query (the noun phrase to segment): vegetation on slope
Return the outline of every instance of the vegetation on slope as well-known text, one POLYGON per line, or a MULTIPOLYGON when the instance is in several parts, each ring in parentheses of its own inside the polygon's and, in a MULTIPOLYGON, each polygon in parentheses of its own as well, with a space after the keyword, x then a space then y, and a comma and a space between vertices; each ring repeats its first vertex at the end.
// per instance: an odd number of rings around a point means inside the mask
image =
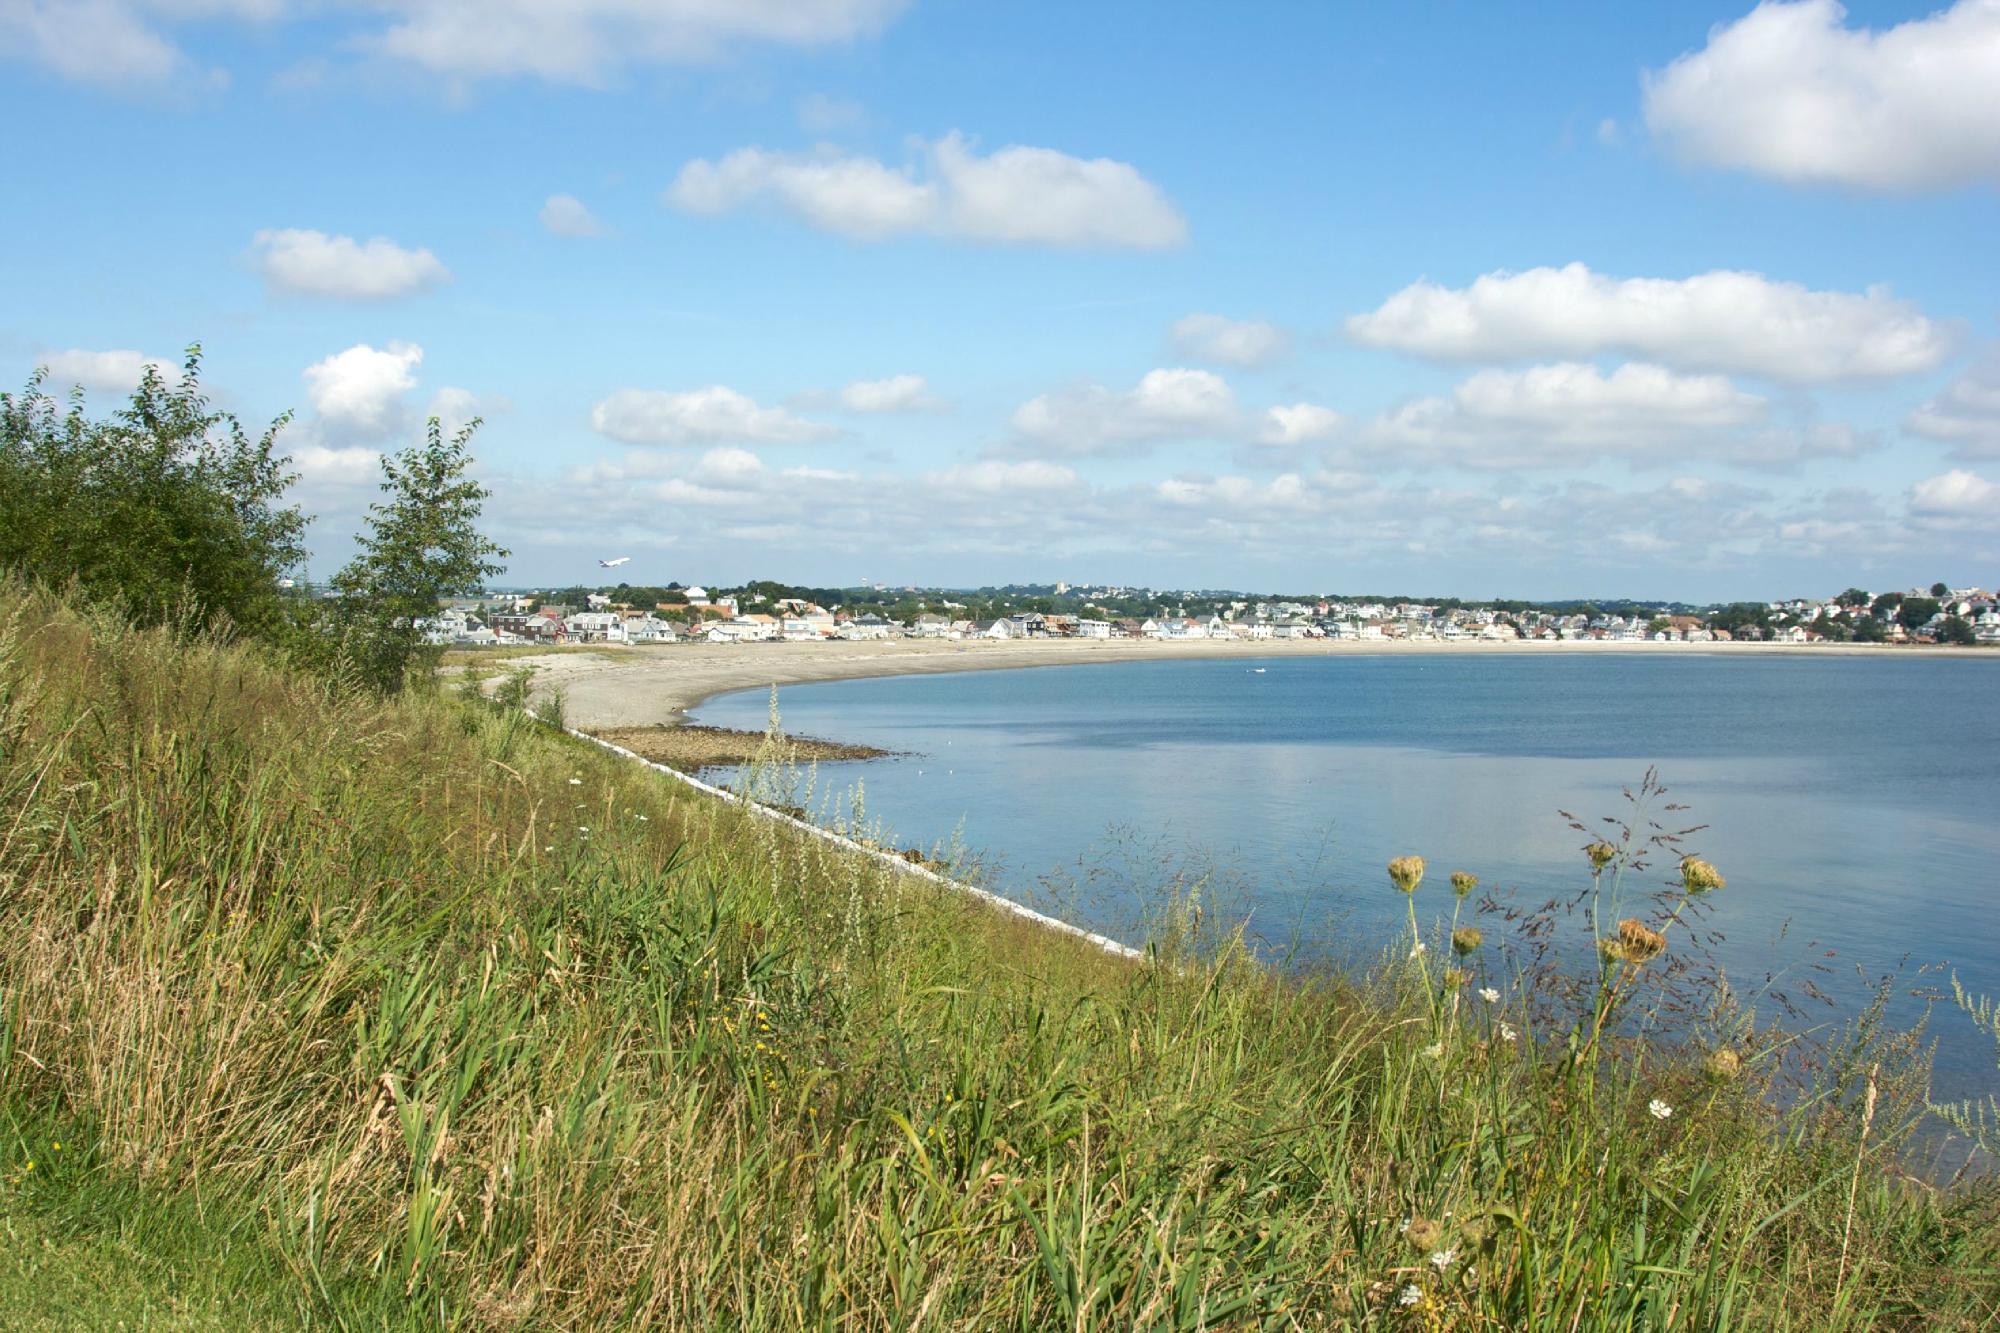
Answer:
POLYGON ((1980 1327, 1996 1317, 1995 1196, 1976 1186, 1940 1191, 1899 1174, 1895 1154, 1920 1107, 1886 1050, 1850 1051, 1817 1090, 1775 1111, 1756 1069, 1720 1070, 1640 1045, 1593 1045, 1579 1063, 1525 1000, 1486 1005, 1398 968, 1383 982, 1301 982, 1274 976, 1189 911, 1167 916, 1150 963, 1129 965, 715 802, 507 712, 421 691, 390 700, 343 693, 224 642, 126 628, 10 583, 0 596, 0 1224, 97 1264, 134 1245, 175 1285, 117 1308, 205 1310, 185 1254, 209 1244, 249 1288, 226 1320, 379 1326, 944 1327, 1980 1327), (78 1197, 129 1199, 129 1236, 78 1197))

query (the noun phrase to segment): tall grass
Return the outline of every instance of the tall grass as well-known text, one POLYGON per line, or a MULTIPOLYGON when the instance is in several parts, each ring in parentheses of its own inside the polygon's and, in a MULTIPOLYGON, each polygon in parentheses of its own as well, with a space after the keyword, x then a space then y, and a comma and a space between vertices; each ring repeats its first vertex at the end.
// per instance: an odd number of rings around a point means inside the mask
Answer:
MULTIPOLYGON (((1257 964, 1236 931, 1193 910, 1167 911, 1144 964, 1129 964, 682 789, 504 710, 438 692, 384 703, 346 698, 234 647, 88 620, 41 594, 4 584, 0 615, 0 1102, 11 1122, 69 1136, 92 1170, 248 1224, 276 1257, 283 1308, 339 1324, 473 1327, 1592 1327, 1715 1328, 1980 1327, 2000 1317, 1995 1194, 1978 1184, 1938 1190, 1899 1172, 1897 1152, 1922 1106, 1893 1049, 1863 1040, 1809 1095, 1771 1100, 1753 1060, 1732 1076, 1628 1034, 1575 1051, 1518 992, 1487 1005, 1470 981, 1399 965, 1367 978, 1289 979, 1257 964)), ((1 1137, 0 1210, 28 1196, 18 1145, 1 1137)))

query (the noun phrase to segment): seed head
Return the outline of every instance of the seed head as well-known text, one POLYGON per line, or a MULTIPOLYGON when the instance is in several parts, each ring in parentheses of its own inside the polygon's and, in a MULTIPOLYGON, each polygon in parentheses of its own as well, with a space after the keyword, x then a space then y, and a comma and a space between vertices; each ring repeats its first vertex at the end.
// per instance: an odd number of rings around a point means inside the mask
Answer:
POLYGON ((1450 878, 1451 885, 1455 895, 1461 899, 1470 895, 1477 886, 1479 881, 1477 876, 1461 870, 1453 872, 1450 878))
POLYGON ((1453 967, 1445 970, 1443 978, 1445 986, 1449 989, 1454 989, 1468 984, 1471 979, 1471 973, 1464 969, 1453 967))
POLYGON ((1600 942, 1600 951, 1609 959, 1640 965, 1658 956, 1665 950, 1666 942, 1663 935, 1649 928, 1635 917, 1619 921, 1617 936, 1600 942))
POLYGON ((1711 1051, 1703 1062, 1703 1074, 1712 1082, 1720 1084, 1733 1081, 1741 1074, 1742 1064, 1740 1055, 1734 1048, 1724 1046, 1711 1051))
POLYGON ((1414 1216, 1404 1233, 1411 1246, 1420 1251, 1432 1251, 1441 1247, 1445 1239, 1445 1228, 1437 1221, 1420 1216, 1414 1216))
POLYGON ((1610 864, 1617 857, 1617 848, 1611 844, 1600 840, 1593 842, 1586 847, 1585 851, 1594 871, 1600 871, 1610 864))
POLYGON ((1461 956, 1468 955, 1480 948, 1483 942, 1482 932, 1475 926, 1459 926, 1452 931, 1451 941, 1454 951, 1461 956))
POLYGON ((1683 859, 1680 865, 1684 887, 1689 894, 1700 894, 1722 888, 1727 882, 1710 862, 1690 856, 1683 859))
POLYGON ((1407 894, 1413 893, 1419 885, 1424 875, 1425 863, 1421 856, 1408 855, 1395 858, 1388 863, 1388 873, 1393 885, 1397 891, 1407 894))

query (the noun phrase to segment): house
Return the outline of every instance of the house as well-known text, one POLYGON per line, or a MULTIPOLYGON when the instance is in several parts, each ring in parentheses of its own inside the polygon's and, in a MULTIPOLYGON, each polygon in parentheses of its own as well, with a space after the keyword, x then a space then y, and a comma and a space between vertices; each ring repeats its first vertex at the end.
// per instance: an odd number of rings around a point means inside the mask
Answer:
POLYGON ((928 613, 917 615, 911 626, 910 633, 913 638, 942 638, 948 635, 952 623, 944 616, 928 613))
POLYGON ((620 643, 628 641, 623 619, 618 613, 607 611, 588 611, 574 614, 564 619, 564 626, 571 642, 613 642, 620 643))
POLYGON ((1774 642, 1793 644, 1802 644, 1808 642, 1814 637, 1802 626, 1793 624, 1774 631, 1771 637, 1774 642))
POLYGON ((1112 626, 1110 622, 1096 619, 1078 618, 1075 622, 1075 636, 1086 639, 1108 639, 1112 637, 1112 626))
POLYGON ((994 640, 1011 640, 1027 638, 1026 629, 1010 619, 1004 618, 980 623, 975 637, 994 640))

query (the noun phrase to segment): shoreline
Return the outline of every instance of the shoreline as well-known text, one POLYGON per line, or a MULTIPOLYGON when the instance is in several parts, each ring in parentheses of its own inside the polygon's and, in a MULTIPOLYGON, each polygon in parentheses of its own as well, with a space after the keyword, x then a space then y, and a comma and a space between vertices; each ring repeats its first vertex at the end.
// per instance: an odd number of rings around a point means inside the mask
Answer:
POLYGON ((1248 661, 1297 657, 1559 653, 1585 655, 1644 653, 1716 656, 1779 655, 1813 657, 1870 655, 1917 661, 1941 657, 2000 661, 2000 651, 1988 648, 1848 644, 1688 643, 1572 641, 1398 641, 1068 640, 966 641, 903 639, 898 640, 630 646, 595 644, 510 657, 510 664, 535 668, 535 694, 562 688, 571 725, 593 729, 684 725, 690 712, 714 697, 744 690, 890 676, 1132 662, 1235 658, 1248 661))

